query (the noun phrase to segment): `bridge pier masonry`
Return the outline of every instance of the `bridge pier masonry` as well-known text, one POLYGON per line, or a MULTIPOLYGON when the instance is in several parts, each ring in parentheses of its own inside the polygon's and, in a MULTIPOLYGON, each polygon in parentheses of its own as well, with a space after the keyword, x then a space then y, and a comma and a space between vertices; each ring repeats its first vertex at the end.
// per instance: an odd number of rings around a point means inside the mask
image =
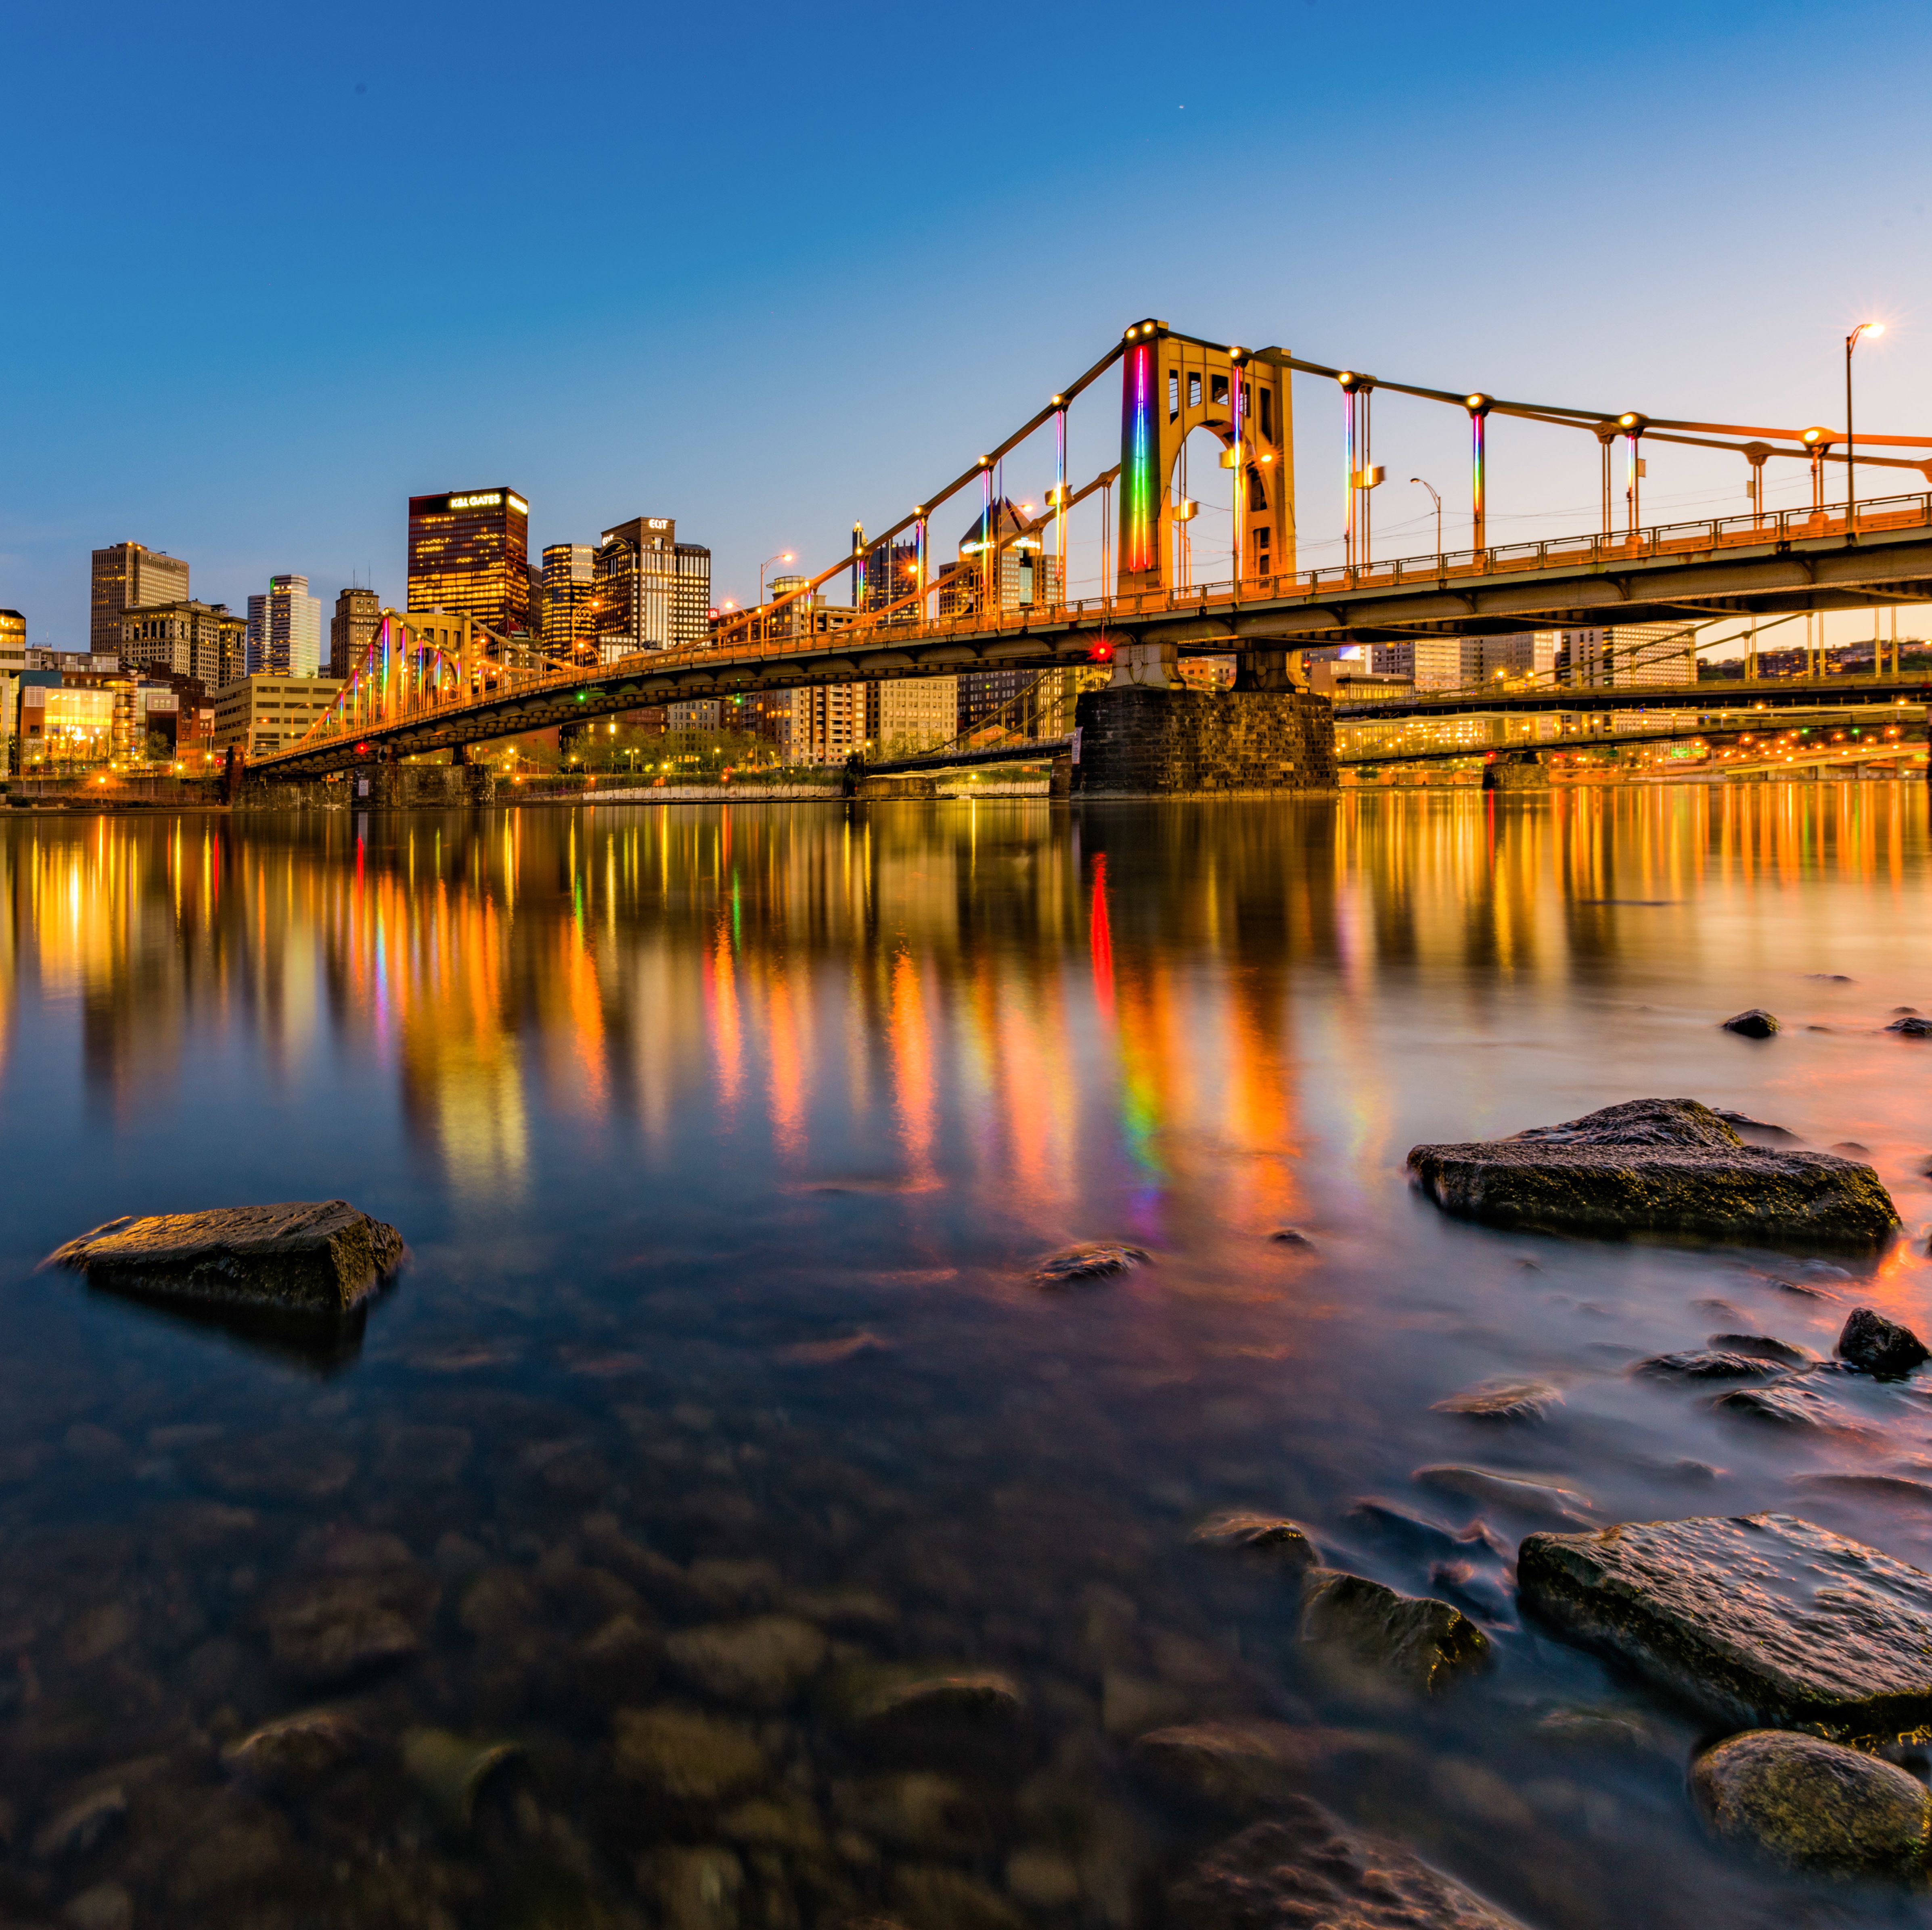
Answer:
POLYGON ((1084 798, 1220 799, 1330 793, 1339 787, 1332 705, 1325 697, 1292 685, 1285 650, 1244 652, 1234 689, 1214 691, 1191 689, 1181 681, 1173 644, 1136 640, 1115 643, 1113 682, 1078 698, 1078 763, 1072 774, 1077 794, 1084 798))

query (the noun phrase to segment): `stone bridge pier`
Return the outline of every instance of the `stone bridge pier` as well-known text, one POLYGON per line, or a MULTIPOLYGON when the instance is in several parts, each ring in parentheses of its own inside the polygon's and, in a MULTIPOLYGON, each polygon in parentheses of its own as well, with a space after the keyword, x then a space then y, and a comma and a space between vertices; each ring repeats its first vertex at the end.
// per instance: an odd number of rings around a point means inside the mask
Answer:
POLYGON ((1330 792, 1338 787, 1332 706, 1328 698, 1293 685, 1286 649, 1243 651, 1234 688, 1202 692, 1181 683, 1174 646, 1155 640, 1123 637, 1114 646, 1112 683, 1081 694, 1076 706, 1080 760, 1072 775, 1077 794, 1088 797, 1232 798, 1330 792))

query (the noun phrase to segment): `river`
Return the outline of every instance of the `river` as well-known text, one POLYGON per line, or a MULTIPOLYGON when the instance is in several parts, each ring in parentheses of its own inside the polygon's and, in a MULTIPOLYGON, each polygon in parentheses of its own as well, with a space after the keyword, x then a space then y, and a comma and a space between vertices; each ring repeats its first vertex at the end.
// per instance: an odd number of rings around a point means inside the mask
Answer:
POLYGON ((1827 1351, 1850 1303, 1928 1323, 1927 1043, 1883 1030, 1898 1006, 1932 1007, 1926 787, 1874 782, 1563 791, 1536 798, 1433 791, 1277 805, 627 807, 369 817, 24 817, 0 824, 0 1915, 81 1924, 631 1925, 774 1930, 886 1915, 916 1930, 1158 1925, 1164 1884, 1234 1824, 1175 1804, 1135 1770, 1132 1739, 1163 1724, 1259 1715, 1322 1735, 1306 1787, 1346 1816, 1397 1837, 1540 1930, 1925 1921, 1915 1902, 1778 1875, 1707 1838, 1684 1787, 1703 1725, 1516 1615, 1508 1556, 1530 1526, 1416 1482, 1424 1466, 1472 1464, 1573 1489, 1592 1521, 1787 1509, 1932 1568, 1932 1515, 1805 1486, 1805 1475, 1932 1464, 1932 1407, 1906 1390, 1867 1388, 1864 1434, 1794 1438, 1714 1413, 1707 1394, 1630 1377, 1639 1357, 1747 1329, 1827 1351), (1405 1183, 1411 1144, 1498 1134, 1648 1095, 1689 1096, 1870 1153, 1908 1236, 1870 1263, 1502 1233, 1446 1220, 1405 1183), (320 1348, 97 1296, 35 1265, 58 1242, 116 1215, 340 1195, 399 1227, 412 1260, 360 1328, 320 1348), (1331 1562, 1418 1593, 1451 1590, 1492 1635, 1491 1666, 1426 1698, 1337 1669, 1297 1641, 1292 1585, 1189 1546, 1196 1523, 1229 1507, 1292 1515, 1331 1562), (891 1661, 1003 1674, 1024 1710, 987 1757, 880 1764, 855 1741, 836 1685, 891 1661), (668 1709, 742 1739, 754 1767, 681 1791, 638 1771, 637 1712, 668 1709), (292 1671, 290 1617, 332 1590, 397 1635, 384 1668, 292 1671), (323 1767, 251 1777, 223 1756, 264 1722, 319 1705, 338 1712, 323 1767), (681 1634, 775 1617, 796 1665, 734 1689, 681 1634), (1434 1404, 1498 1376, 1547 1381, 1563 1399, 1540 1423, 1499 1426, 1434 1404), (1041 1255, 1090 1239, 1144 1248, 1133 1272, 1075 1290, 1034 1284, 1041 1255), (1365 1497, 1477 1537, 1459 1555, 1371 1527, 1365 1497), (1718 1024, 1755 1005, 1784 1023, 1760 1042, 1718 1024))

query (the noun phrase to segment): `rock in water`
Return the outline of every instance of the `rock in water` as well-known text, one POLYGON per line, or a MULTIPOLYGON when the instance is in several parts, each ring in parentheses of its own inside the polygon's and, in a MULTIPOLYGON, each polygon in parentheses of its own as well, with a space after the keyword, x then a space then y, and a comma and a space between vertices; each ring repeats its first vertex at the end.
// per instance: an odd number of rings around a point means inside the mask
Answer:
POLYGON ((1748 1009, 1722 1022, 1722 1029, 1745 1037, 1757 1039, 1768 1038, 1780 1030, 1780 1020, 1768 1011, 1756 1008, 1748 1009))
POLYGON ((1083 1242, 1057 1251, 1037 1262, 1032 1277, 1036 1284, 1048 1287, 1088 1283, 1126 1272, 1150 1257, 1145 1249, 1118 1242, 1083 1242))
POLYGON ((1520 1545, 1517 1578, 1521 1604, 1574 1639, 1611 1653, 1725 1720, 1753 1726, 1805 1727, 1849 1742, 1889 1740, 1932 1725, 1932 1576, 1870 1547, 1787 1515, 1766 1515, 1616 1525, 1592 1534, 1531 1534, 1520 1545))
POLYGON ((1431 1691, 1444 1686, 1451 1675, 1486 1660, 1491 1644, 1484 1632, 1452 1605, 1432 1599, 1407 1596, 1372 1580, 1336 1569, 1315 1569, 1306 1578, 1300 1633, 1304 1641, 1336 1644, 1356 1661, 1431 1691))
POLYGON ((1815 1365, 1819 1357, 1810 1350, 1799 1344, 1786 1343, 1768 1335, 1721 1332, 1708 1336, 1707 1346, 1715 1352, 1747 1356, 1793 1366, 1815 1365))
POLYGON ((1692 1788, 1714 1831, 1792 1866, 1838 1872, 1908 1878, 1920 1872, 1932 1841, 1932 1793, 1905 1770, 1886 1761, 1816 1737, 1775 1730, 1757 1730, 1731 1737, 1706 1752, 1693 1767, 1692 1788))
POLYGON ((1232 1512, 1216 1515, 1201 1523, 1190 1535, 1190 1543, 1198 1547, 1255 1557, 1292 1572, 1300 1572, 1316 1566, 1318 1554, 1305 1530, 1289 1519, 1250 1512, 1232 1512))
POLYGON ((1920 1015, 1909 1013, 1892 1020, 1884 1029, 1912 1037, 1932 1036, 1932 1020, 1920 1015))
POLYGON ((1408 1169, 1420 1188, 1443 1209, 1498 1226, 1536 1227, 1611 1236, 1641 1231, 1692 1234, 1761 1242, 1873 1248, 1885 1243, 1900 1226, 1894 1206, 1870 1166, 1826 1153, 1750 1146, 1710 1109, 1693 1100, 1645 1099, 1610 1107, 1558 1126, 1530 1130, 1502 1140, 1414 1146, 1408 1156, 1408 1169))
POLYGON ((1849 1412, 1814 1389, 1792 1385, 1787 1382, 1754 1388, 1740 1389, 1718 1398, 1711 1404, 1714 1410, 1742 1418, 1790 1428, 1814 1428, 1854 1433, 1862 1431, 1849 1412))
POLYGON ((398 1231, 340 1200, 223 1209, 113 1220, 57 1248, 42 1265, 81 1272, 93 1286, 130 1294, 338 1314, 353 1308, 402 1263, 406 1250, 398 1231))
POLYGON ((1167 1789, 1192 1801, 1250 1817, 1275 1808, 1282 1799, 1300 1794, 1312 1777, 1341 1761, 1398 1762, 1406 1755, 1406 1746, 1394 1736, 1369 1731, 1294 1725, 1262 1719, 1208 1722, 1156 1729, 1134 1740, 1129 1754, 1135 1766, 1167 1789))
POLYGON ((1562 1404, 1562 1391, 1548 1383, 1532 1381, 1494 1383, 1461 1392, 1432 1404, 1433 1410, 1494 1421, 1528 1421, 1542 1419, 1553 1408, 1562 1404))
POLYGON ((1714 1351, 1685 1351, 1654 1356, 1637 1362, 1630 1371, 1652 1378, 1705 1380, 1761 1379, 1777 1376, 1785 1371, 1782 1365, 1754 1354, 1714 1351))
POLYGON ((1912 1329, 1895 1323, 1870 1308, 1858 1307, 1848 1317, 1835 1347, 1837 1355, 1852 1366, 1878 1377, 1904 1377, 1932 1356, 1912 1329))
POLYGON ((1276 1817, 1252 1826, 1208 1854, 1169 1893, 1169 1918, 1179 1930, 1522 1930, 1520 1923, 1391 1842, 1354 1832, 1312 1800, 1289 1796, 1276 1817))

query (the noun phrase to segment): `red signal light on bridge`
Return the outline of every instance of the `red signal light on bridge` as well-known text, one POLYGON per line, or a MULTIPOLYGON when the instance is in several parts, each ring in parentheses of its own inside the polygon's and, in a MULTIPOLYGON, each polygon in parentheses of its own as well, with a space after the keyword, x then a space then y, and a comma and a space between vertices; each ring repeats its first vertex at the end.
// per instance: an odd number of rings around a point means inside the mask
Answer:
POLYGON ((356 743, 354 748, 356 754, 358 756, 368 755, 369 748, 367 742, 356 743))
POLYGON ((1103 635, 1096 637, 1090 647, 1088 653, 1090 661, 1106 662, 1112 661, 1114 652, 1114 643, 1112 639, 1103 635))

